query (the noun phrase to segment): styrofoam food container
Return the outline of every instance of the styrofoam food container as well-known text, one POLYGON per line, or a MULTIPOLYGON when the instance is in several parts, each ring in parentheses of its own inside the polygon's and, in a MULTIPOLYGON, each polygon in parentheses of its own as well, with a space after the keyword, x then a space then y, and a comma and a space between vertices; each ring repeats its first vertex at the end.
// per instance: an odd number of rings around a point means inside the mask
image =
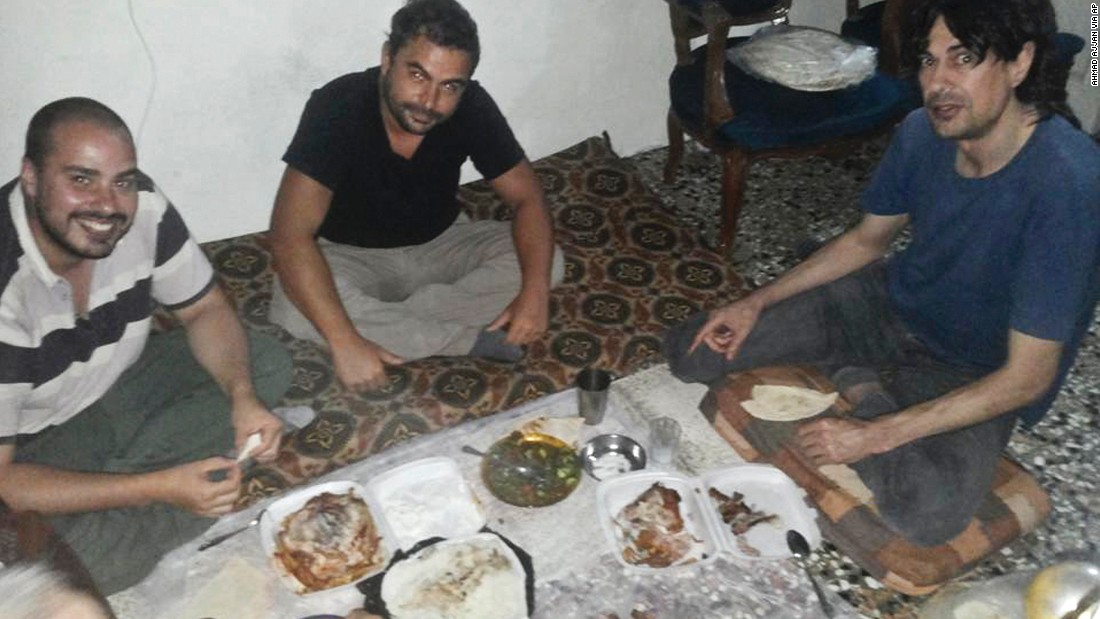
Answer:
POLYGON ((284 568, 281 562, 275 556, 276 548, 276 537, 286 517, 302 508, 312 498, 323 493, 346 494, 351 490, 366 502, 381 538, 382 559, 376 569, 363 575, 360 580, 368 577, 383 570, 389 562, 395 547, 394 535, 389 529, 378 507, 373 504, 365 489, 358 483, 351 481, 331 481, 310 486, 293 492, 271 504, 264 513, 260 523, 260 533, 261 545, 284 585, 299 595, 312 595, 324 592, 333 592, 354 587, 354 583, 317 591, 304 591, 304 586, 284 568))
POLYGON ((773 466, 761 464, 741 464, 711 471, 701 477, 701 492, 700 499, 723 548, 736 555, 747 558, 774 559, 793 556, 786 543, 786 533, 790 528, 799 531, 813 548, 820 544, 821 539, 815 516, 815 511, 806 504, 803 491, 785 473, 773 466), (737 537, 721 519, 715 501, 708 494, 711 487, 729 496, 736 492, 742 493, 746 504, 754 510, 777 515, 780 519, 775 523, 759 523, 743 534, 744 541, 759 552, 758 556, 746 553, 739 545, 737 537))
POLYGON ((376 476, 369 481, 366 488, 371 504, 377 505, 399 548, 407 550, 420 541, 434 537, 454 538, 475 534, 485 526, 486 520, 483 510, 464 479, 458 465, 453 459, 444 457, 429 457, 395 467, 376 476))
POLYGON ((684 476, 672 473, 647 471, 639 471, 616 476, 600 482, 597 488, 597 508, 601 525, 618 561, 629 570, 644 573, 660 572, 685 566, 702 564, 712 561, 720 550, 716 533, 712 528, 712 523, 700 508, 699 488, 692 480, 684 476), (614 520, 618 513, 656 482, 679 493, 681 500, 680 511, 686 528, 699 542, 695 550, 684 560, 669 567, 661 568, 630 564, 622 557, 622 551, 626 546, 621 529, 614 520))

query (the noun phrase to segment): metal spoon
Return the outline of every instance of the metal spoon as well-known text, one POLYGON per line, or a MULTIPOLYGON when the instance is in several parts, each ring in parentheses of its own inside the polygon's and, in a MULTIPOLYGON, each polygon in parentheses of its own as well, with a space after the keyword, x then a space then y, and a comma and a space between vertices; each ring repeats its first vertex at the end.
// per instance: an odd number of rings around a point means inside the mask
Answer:
MULTIPOLYGON (((804 536, 797 531, 792 529, 787 531, 787 543, 790 550, 793 554, 800 558, 805 559, 811 552, 810 546, 804 536)), ((824 614, 831 619, 835 614, 833 606, 827 599, 821 586, 803 560, 800 564, 810 580, 824 614)))
POLYGON ((214 537, 203 543, 198 547, 198 551, 203 551, 219 544, 259 523, 266 509, 265 507, 258 512, 253 519, 243 526, 223 534, 214 537))

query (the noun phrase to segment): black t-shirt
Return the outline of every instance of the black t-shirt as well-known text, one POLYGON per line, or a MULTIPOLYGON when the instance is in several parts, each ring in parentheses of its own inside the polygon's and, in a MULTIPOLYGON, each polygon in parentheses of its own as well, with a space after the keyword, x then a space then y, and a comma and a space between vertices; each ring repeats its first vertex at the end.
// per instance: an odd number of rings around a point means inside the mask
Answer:
POLYGON ((470 82, 453 116, 427 133, 410 161, 392 152, 383 124, 379 95, 380 68, 376 67, 366 71, 345 75, 314 91, 303 112, 295 135, 283 158, 285 163, 334 191, 330 207, 318 233, 329 241, 369 248, 388 248, 422 244, 433 239, 453 223, 460 210, 456 195, 462 165, 469 156, 480 173, 490 180, 512 169, 525 155, 495 102, 475 80, 470 82))

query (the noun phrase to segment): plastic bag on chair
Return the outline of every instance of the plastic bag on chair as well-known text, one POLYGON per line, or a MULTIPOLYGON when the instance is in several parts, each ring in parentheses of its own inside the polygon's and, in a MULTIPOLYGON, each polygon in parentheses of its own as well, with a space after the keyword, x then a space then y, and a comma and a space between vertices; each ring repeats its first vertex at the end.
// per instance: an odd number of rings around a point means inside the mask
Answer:
POLYGON ((761 28, 747 41, 728 50, 727 54, 730 61, 750 75, 794 89, 806 91, 824 91, 841 89, 858 84, 874 75, 877 61, 877 50, 870 46, 855 44, 829 31, 813 28, 782 24, 761 28))

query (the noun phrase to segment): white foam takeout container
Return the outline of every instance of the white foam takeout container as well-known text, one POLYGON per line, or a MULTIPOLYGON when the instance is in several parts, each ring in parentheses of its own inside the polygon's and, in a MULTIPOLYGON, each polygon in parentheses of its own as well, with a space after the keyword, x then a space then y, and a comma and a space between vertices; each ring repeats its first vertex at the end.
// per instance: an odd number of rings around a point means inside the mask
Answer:
POLYGON ((420 541, 434 537, 453 538, 474 535, 486 525, 486 518, 480 504, 469 488, 457 464, 453 459, 444 457, 429 457, 394 467, 372 478, 366 487, 371 503, 378 506, 381 518, 385 520, 397 546, 406 551, 420 541))
POLYGON ((483 509, 465 481, 457 464, 452 458, 431 457, 410 462, 387 470, 371 479, 365 487, 353 481, 330 481, 298 490, 272 503, 265 512, 260 523, 261 545, 284 585, 300 595, 339 591, 355 585, 349 584, 320 591, 304 592, 302 584, 285 569, 275 556, 277 534, 287 516, 302 508, 309 499, 322 493, 345 494, 352 491, 365 500, 381 537, 383 559, 378 568, 364 575, 362 580, 384 570, 397 549, 407 550, 420 541, 434 537, 457 538, 475 535, 487 524, 483 509))
POLYGON ((744 464, 713 470, 699 478, 690 478, 679 474, 647 471, 629 473, 602 481, 597 486, 597 505, 600 521, 610 545, 620 563, 630 570, 643 573, 651 573, 711 561, 722 552, 749 559, 778 559, 792 556, 786 544, 786 531, 793 528, 803 534, 813 548, 821 541, 813 510, 805 503, 803 491, 779 469, 768 465, 744 464), (681 514, 689 531, 701 542, 701 557, 695 562, 681 562, 667 568, 657 568, 627 563, 621 554, 625 546, 621 528, 614 523, 614 516, 657 481, 681 495, 681 514), (778 523, 759 523, 744 534, 746 542, 758 551, 758 555, 746 553, 738 543, 737 538, 719 516, 716 503, 707 493, 711 486, 730 496, 735 490, 745 496, 746 503, 752 508, 779 515, 778 523))
POLYGON ((713 470, 703 475, 700 480, 700 501, 709 508, 704 510, 719 535, 723 549, 742 558, 773 559, 792 557, 786 541, 786 532, 791 529, 799 531, 813 548, 819 545, 821 540, 815 512, 804 500, 804 492, 785 473, 773 466, 761 464, 744 464, 713 470), (745 553, 729 526, 723 523, 717 509, 717 503, 708 495, 711 487, 730 497, 737 491, 744 496, 744 501, 750 508, 779 516, 777 522, 760 522, 742 535, 744 542, 757 551, 758 555, 745 553))
POLYGON ((305 591, 304 585, 288 572, 275 555, 277 549, 276 538, 286 517, 302 508, 312 498, 326 492, 337 494, 346 494, 351 491, 366 502, 381 538, 382 559, 375 570, 367 573, 361 578, 366 578, 385 569, 391 558, 395 548, 394 537, 377 506, 373 504, 365 488, 354 481, 331 481, 310 486, 293 492, 271 504, 263 514, 260 524, 260 533, 261 545, 284 585, 289 589, 300 595, 312 595, 323 592, 328 593, 355 587, 353 583, 316 591, 305 591))
POLYGON ((601 481, 597 487, 597 508, 601 525, 618 561, 627 569, 642 573, 652 573, 692 565, 704 564, 714 560, 720 548, 717 535, 712 525, 700 508, 698 485, 688 477, 672 473, 640 471, 620 475, 601 481), (698 544, 685 558, 669 567, 659 568, 628 563, 622 556, 622 551, 627 545, 622 528, 615 523, 615 516, 656 482, 679 493, 681 500, 680 510, 686 530, 698 540, 698 544))

